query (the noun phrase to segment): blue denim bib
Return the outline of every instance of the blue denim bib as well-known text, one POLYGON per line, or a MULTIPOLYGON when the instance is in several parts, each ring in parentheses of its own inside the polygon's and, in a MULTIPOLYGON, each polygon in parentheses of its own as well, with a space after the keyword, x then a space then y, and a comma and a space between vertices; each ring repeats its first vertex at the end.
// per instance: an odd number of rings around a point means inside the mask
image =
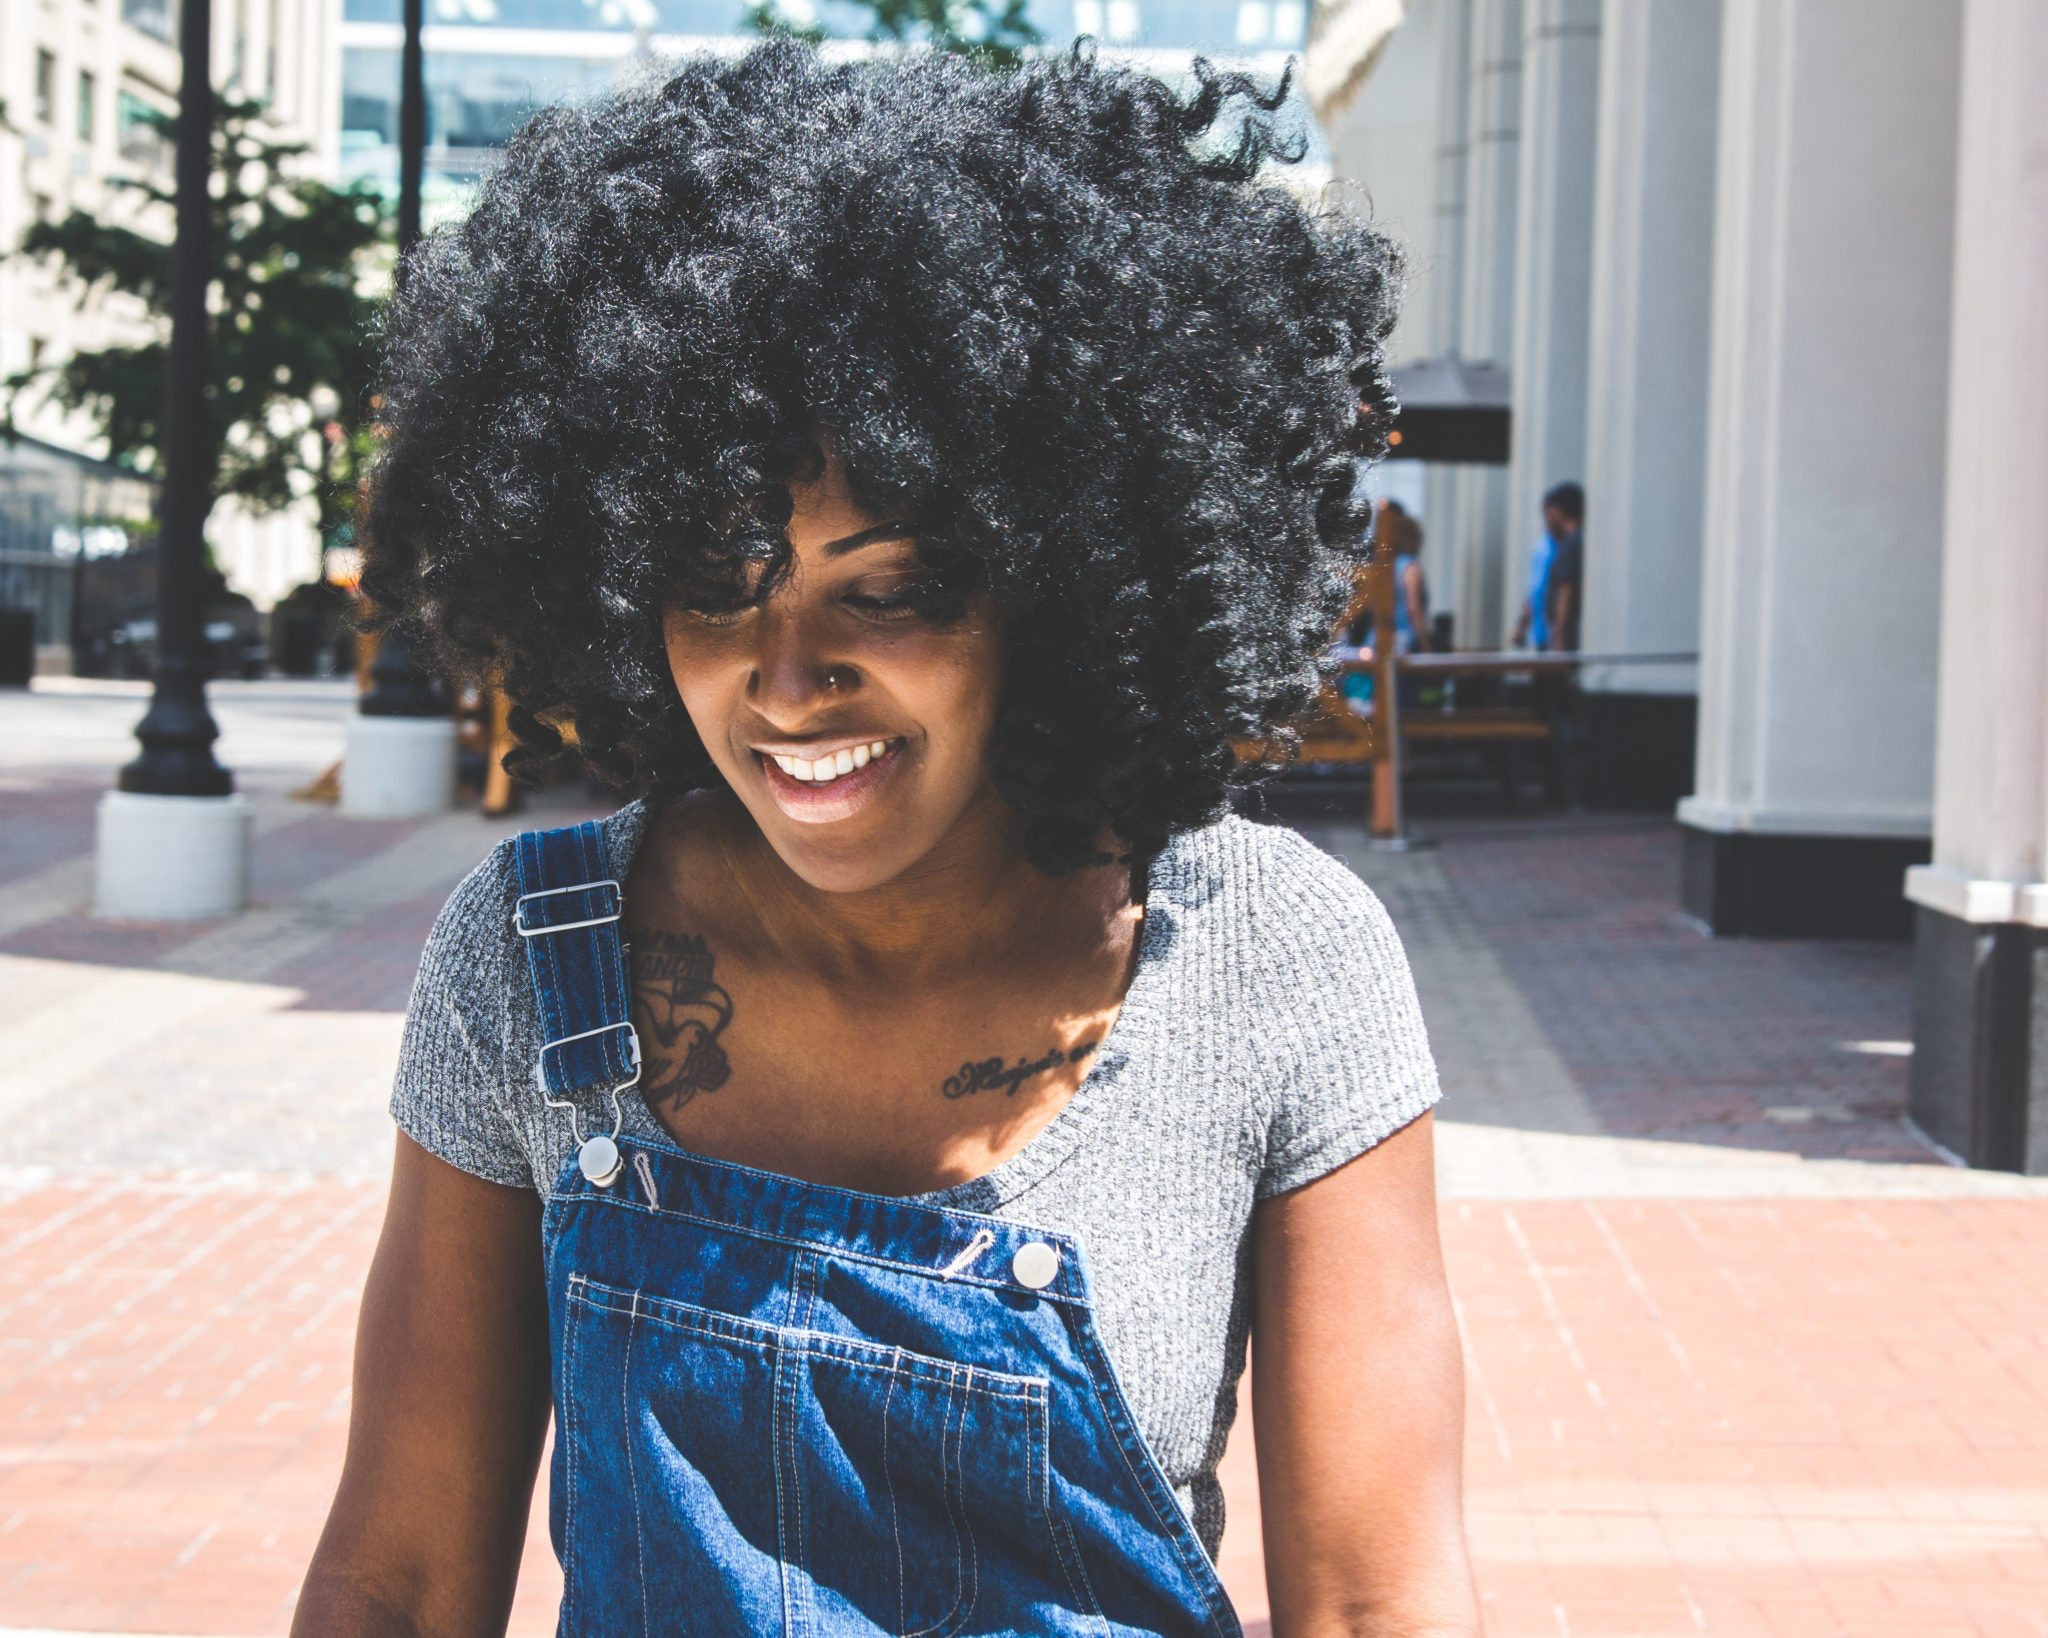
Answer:
POLYGON ((536 1070, 542 1096, 571 1110, 580 1146, 557 1177, 543 1216, 557 1422, 550 1495, 550 1532, 566 1578, 560 1633, 815 1638, 972 1634, 1241 1635, 1213 1567, 1136 1426, 1097 1333, 1082 1254, 1070 1238, 987 1216, 809 1183, 622 1136, 619 1103, 639 1077, 619 928, 623 888, 612 878, 600 825, 520 836, 517 929, 525 938, 547 1042, 536 1070))

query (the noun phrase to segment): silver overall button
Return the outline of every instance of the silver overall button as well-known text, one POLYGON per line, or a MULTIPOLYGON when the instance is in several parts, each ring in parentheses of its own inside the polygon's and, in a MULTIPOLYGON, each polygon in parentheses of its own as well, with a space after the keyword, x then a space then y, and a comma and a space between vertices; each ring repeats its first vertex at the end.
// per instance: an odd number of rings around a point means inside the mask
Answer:
POLYGON ((590 1182, 599 1187, 609 1187, 616 1182, 623 1169, 624 1159, 615 1141, 607 1135, 596 1135, 584 1141, 578 1150, 578 1162, 583 1173, 590 1182))
POLYGON ((1013 1257, 1012 1270, 1015 1279, 1026 1288, 1041 1290, 1053 1283, 1059 1271, 1060 1255, 1054 1247, 1043 1242, 1034 1241, 1021 1246, 1013 1257))

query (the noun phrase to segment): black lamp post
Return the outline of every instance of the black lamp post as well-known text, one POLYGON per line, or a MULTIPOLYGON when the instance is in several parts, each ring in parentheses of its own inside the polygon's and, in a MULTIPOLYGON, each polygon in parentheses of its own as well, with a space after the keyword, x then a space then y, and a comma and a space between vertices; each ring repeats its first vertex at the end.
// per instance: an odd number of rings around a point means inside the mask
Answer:
POLYGON ((203 622, 204 524, 212 503, 212 437, 206 400, 209 189, 212 108, 209 0, 184 0, 180 22, 181 82, 175 164, 175 230, 170 271, 172 328, 169 359, 157 567, 158 639, 152 703, 136 731, 143 750, 119 773, 118 789, 141 796, 224 797, 233 791, 233 777, 212 755, 218 730, 206 703, 203 622))
MULTIPOLYGON (((423 38, 423 0, 404 0, 399 131, 400 183, 398 214, 398 258, 395 277, 401 288, 408 272, 408 256, 421 235, 426 121, 423 38)), ((371 686, 360 702, 359 711, 368 716, 437 717, 448 708, 432 677, 420 666, 409 637, 395 625, 383 633, 370 669, 371 686)))

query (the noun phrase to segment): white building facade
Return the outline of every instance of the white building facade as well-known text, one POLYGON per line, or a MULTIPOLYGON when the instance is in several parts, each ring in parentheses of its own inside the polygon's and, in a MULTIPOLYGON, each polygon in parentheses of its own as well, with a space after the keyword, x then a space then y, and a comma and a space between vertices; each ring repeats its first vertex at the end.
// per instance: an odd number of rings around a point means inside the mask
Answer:
POLYGON ((1339 175, 1376 193, 1376 165, 1415 164, 1391 198, 1427 190, 1439 208, 1401 212, 1429 322, 1402 343, 1509 366, 1515 427, 1509 470, 1430 481, 1434 579, 1452 605, 1462 647, 1498 642, 1547 485, 1581 479, 1589 492, 1583 650, 1598 656, 1697 654, 1697 664, 1591 663, 1583 674, 1594 802, 1675 811, 1684 832, 1683 905, 1715 935, 1912 938, 1916 952, 1912 1113, 1925 1132, 1973 1164, 2048 1173, 2048 306, 2048 6, 2014 0, 1406 0, 1416 51, 1395 43, 1329 136, 1339 175))
MULTIPOLYGON (((171 155, 140 119, 146 111, 174 111, 179 80, 176 0, 0 0, 0 97, 7 117, 0 129, 0 245, 14 247, 30 224, 81 211, 169 240, 169 212, 149 210, 122 182, 150 178, 169 184, 171 155)), ((339 94, 335 44, 341 0, 214 0, 212 54, 216 85, 267 102, 278 136, 309 145, 305 165, 314 174, 332 174, 339 94)), ((48 269, 12 259, 0 260, 0 375, 148 334, 141 305, 116 297, 95 297, 81 308, 48 269)), ((208 523, 209 543, 233 582, 263 606, 318 572, 312 509, 260 519, 224 503, 208 523)), ((89 423, 36 404, 31 394, 20 413, 21 430, 57 449, 93 459, 106 452, 89 423)), ((56 670, 68 662, 69 644, 41 632, 41 665, 56 670)))

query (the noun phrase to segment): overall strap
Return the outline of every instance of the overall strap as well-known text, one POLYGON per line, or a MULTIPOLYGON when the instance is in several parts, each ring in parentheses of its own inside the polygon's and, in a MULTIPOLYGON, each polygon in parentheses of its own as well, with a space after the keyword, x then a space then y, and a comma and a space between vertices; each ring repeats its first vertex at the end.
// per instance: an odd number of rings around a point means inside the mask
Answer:
POLYGON ((573 1105, 577 1095, 595 1090, 616 1093, 639 1079, 640 1047, 630 1019, 630 989, 619 926, 623 905, 623 885, 614 877, 602 823, 593 820, 568 828, 520 833, 516 845, 519 893, 511 924, 524 941, 538 1006, 543 1042, 536 1067, 536 1080, 549 1103, 573 1105))

